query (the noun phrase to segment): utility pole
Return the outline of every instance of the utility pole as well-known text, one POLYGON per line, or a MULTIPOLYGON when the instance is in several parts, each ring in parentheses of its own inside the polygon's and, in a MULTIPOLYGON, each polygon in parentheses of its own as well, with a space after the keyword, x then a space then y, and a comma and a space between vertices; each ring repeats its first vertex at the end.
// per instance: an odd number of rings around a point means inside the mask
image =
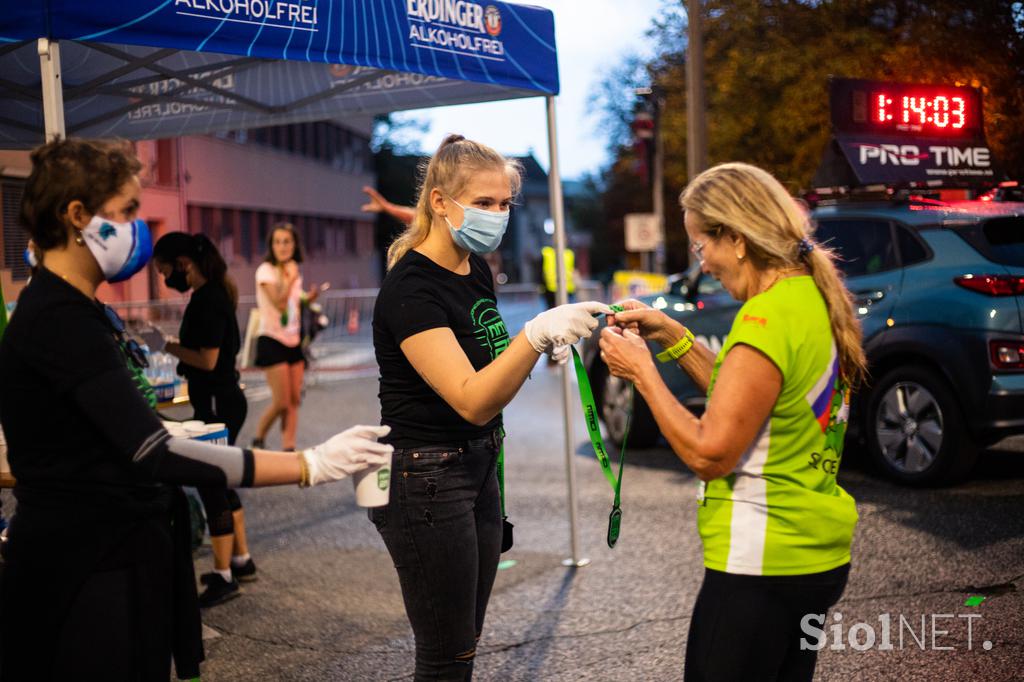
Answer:
POLYGON ((703 53, 702 0, 687 0, 688 36, 687 63, 686 68, 687 90, 687 168, 688 180, 692 180, 708 166, 706 117, 704 91, 704 57, 703 53))
POLYGON ((653 106, 654 128, 653 197, 653 209, 662 238, 661 242, 654 252, 654 273, 665 273, 665 236, 666 232, 665 223, 664 192, 664 157, 663 138, 661 124, 661 115, 664 103, 663 94, 658 86, 653 86, 651 98, 653 106))

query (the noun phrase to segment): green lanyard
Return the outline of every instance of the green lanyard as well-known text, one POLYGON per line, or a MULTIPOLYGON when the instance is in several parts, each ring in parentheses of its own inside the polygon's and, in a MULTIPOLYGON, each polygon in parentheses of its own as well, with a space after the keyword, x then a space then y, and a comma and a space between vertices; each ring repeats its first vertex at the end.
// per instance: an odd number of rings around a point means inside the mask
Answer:
POLYGON ((617 478, 613 472, 599 427, 596 404, 588 377, 581 358, 575 347, 571 347, 582 406, 589 436, 598 461, 606 478, 612 487, 614 494, 613 508, 610 514, 607 535, 607 543, 610 548, 614 548, 620 533, 622 512, 620 506, 620 496, 626 449, 626 442, 631 424, 635 386, 631 386, 628 416, 619 458, 619 469, 617 478))

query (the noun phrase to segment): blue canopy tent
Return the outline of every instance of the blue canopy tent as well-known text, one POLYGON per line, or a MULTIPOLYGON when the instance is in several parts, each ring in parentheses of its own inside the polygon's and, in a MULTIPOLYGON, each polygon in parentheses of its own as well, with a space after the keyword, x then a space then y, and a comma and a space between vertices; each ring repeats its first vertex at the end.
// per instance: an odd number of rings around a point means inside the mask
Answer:
MULTIPOLYGON (((540 96, 545 97, 549 144, 551 213, 554 220, 560 303, 567 301, 562 253, 565 247, 563 199, 558 164, 555 101, 559 88, 553 14, 548 10, 493 0, 131 0, 86 3, 79 0, 24 0, 6 3, 0 18, 0 148, 26 148, 63 135, 136 139, 161 138, 417 108, 540 96)), ((563 372, 564 428, 572 554, 566 564, 585 565, 579 551, 570 413, 571 384, 567 366, 563 372)))

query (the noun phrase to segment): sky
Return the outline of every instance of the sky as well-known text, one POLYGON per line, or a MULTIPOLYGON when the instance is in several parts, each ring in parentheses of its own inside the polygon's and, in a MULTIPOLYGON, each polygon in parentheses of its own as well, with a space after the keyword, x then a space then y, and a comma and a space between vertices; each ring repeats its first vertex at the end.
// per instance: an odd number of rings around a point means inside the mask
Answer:
MULTIPOLYGON (((660 9, 663 0, 530 0, 524 3, 551 9, 554 13, 561 87, 556 106, 561 174, 564 179, 575 179, 587 172, 597 171, 605 162, 607 142, 598 130, 599 118, 595 113, 588 113, 587 100, 606 71, 619 63, 628 52, 650 55, 650 43, 643 35, 660 9)), ((548 168, 548 149, 544 99, 539 97, 520 100, 419 110, 396 115, 399 120, 414 119, 431 124, 426 134, 404 133, 405 139, 418 142, 422 152, 433 152, 448 133, 458 133, 489 145, 507 155, 523 155, 531 150, 544 168, 548 168)))

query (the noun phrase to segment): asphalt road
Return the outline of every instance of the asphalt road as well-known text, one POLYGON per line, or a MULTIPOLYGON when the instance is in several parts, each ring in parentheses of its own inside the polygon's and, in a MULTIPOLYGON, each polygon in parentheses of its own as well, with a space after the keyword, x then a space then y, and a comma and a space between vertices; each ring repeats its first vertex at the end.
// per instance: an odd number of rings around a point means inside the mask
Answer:
MULTIPOLYGON (((516 563, 499 572, 476 662, 477 680, 681 680, 689 619, 703 570, 695 523, 694 478, 667 448, 630 452, 623 488, 624 530, 614 551, 603 543, 612 493, 589 449, 577 404, 575 433, 582 554, 593 562, 575 571, 561 566, 569 551, 559 375, 540 364, 506 414, 509 510, 516 527, 516 546, 503 557, 516 563)), ((972 480, 954 488, 915 491, 874 479, 847 456, 840 481, 857 499, 860 518, 853 549, 853 567, 847 591, 824 625, 827 641, 819 657, 817 680, 1016 680, 1024 677, 1024 439, 1003 442, 983 455, 972 480), (863 652, 850 647, 850 632, 862 646, 871 628, 876 644, 863 652), (884 621, 888 620, 890 649, 881 649, 884 621), (987 597, 979 606, 964 605, 972 594, 987 597), (841 648, 832 635, 838 626, 841 648)), ((355 503, 351 485, 345 481, 305 491, 294 487, 243 491, 252 548, 261 579, 244 587, 244 596, 204 613, 209 635, 203 680, 411 680, 413 645, 394 570, 375 529, 355 503)), ((300 445, 314 444, 351 423, 378 420, 377 381, 366 376, 316 385, 308 391, 300 423, 300 445)), ((266 403, 253 401, 244 439, 266 403)), ((197 558, 197 571, 210 570, 209 554, 197 558)))

